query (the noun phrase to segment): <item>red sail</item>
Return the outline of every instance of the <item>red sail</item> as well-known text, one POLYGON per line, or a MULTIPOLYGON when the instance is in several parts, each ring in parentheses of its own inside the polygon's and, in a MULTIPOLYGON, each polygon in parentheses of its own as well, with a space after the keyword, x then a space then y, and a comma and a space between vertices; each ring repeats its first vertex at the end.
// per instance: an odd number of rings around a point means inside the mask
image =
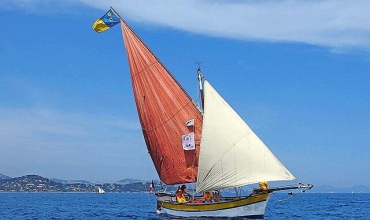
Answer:
POLYGON ((121 24, 124 42, 129 62, 132 84, 137 108, 142 130, 148 150, 160 178, 165 184, 174 184, 195 182, 197 177, 199 149, 202 124, 202 115, 189 96, 172 75, 123 20, 121 24), (190 133, 195 132, 195 150, 184 150, 182 144, 182 135, 190 133), (186 126, 185 123, 191 119, 195 119, 194 126, 186 126))

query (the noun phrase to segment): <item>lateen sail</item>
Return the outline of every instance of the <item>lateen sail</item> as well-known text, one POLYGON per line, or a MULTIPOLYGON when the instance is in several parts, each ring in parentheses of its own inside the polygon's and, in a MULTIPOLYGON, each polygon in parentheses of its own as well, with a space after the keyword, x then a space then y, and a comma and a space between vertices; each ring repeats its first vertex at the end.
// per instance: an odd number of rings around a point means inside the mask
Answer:
POLYGON ((169 72, 155 56, 127 25, 125 22, 121 21, 121 26, 126 50, 129 61, 132 84, 137 108, 142 130, 148 150, 160 178, 166 184, 170 184, 195 182, 197 177, 198 162, 200 138, 202 125, 202 115, 198 109, 193 103, 190 97, 169 72), (195 134, 195 150, 184 150, 182 144, 182 136, 192 132, 195 134), (185 123, 191 119, 194 119, 194 125, 186 127, 185 123))
POLYGON ((262 181, 293 180, 295 178, 274 155, 242 119, 216 91, 206 80, 204 83, 204 110, 203 127, 199 163, 199 167, 196 192, 201 192, 218 189, 242 186, 262 181))

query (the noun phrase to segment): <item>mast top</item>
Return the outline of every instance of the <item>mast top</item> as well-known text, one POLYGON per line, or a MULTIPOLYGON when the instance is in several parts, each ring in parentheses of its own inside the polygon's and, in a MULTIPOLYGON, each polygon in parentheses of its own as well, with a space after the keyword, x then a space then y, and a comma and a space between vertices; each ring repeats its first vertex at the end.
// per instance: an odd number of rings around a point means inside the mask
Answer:
POLYGON ((195 62, 198 66, 197 73, 201 75, 201 70, 200 66, 201 62, 195 62))

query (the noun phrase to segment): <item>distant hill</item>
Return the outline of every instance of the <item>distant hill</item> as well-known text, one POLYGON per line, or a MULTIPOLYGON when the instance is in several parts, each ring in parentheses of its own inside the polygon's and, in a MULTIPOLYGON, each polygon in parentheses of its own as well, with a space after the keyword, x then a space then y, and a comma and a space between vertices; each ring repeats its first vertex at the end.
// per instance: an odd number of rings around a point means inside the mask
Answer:
POLYGON ((0 180, 3 179, 11 179, 11 177, 1 174, 0 175, 0 180))
POLYGON ((127 178, 122 180, 117 181, 117 183, 122 184, 131 184, 133 183, 144 182, 142 181, 146 182, 143 180, 135 179, 131 178, 127 178))
POLYGON ((358 185, 356 186, 355 186, 350 187, 346 188, 341 189, 345 192, 363 193, 370 193, 370 187, 369 187, 362 185, 358 185))
MULTIPOLYGON (((20 177, 12 178, 2 174, 0 174, 0 192, 97 192, 99 187, 103 188, 107 192, 147 192, 152 180, 142 180, 130 178, 123 179, 114 183, 93 183, 83 180, 63 180, 54 178, 50 179, 37 175, 28 175, 20 177)), ((323 185, 319 186, 315 186, 306 192, 311 193, 370 193, 370 187, 360 185, 344 188, 339 188, 328 185, 323 185)), ((161 191, 166 190, 166 192, 173 192, 176 190, 176 186, 172 186, 161 184, 159 180, 154 180, 154 187, 155 191, 161 191)), ((187 184, 189 190, 195 187, 195 184, 187 184)), ((245 191, 250 191, 249 187, 245 187, 245 191)), ((230 193, 234 193, 234 189, 229 189, 230 193)))
POLYGON ((25 176, 8 179, 4 179, 0 180, 0 192, 88 192, 96 190, 94 186, 83 184, 63 184, 52 180, 47 178, 36 175, 27 175, 25 176))
MULTIPOLYGON (((57 181, 40 176, 36 175, 28 175, 20 177, 7 179, 0 179, 0 192, 98 192, 98 186, 102 188, 107 192, 147 192, 151 181, 143 181, 127 183, 131 181, 122 181, 128 184, 115 183, 93 184, 86 181, 66 181, 57 179, 57 181)), ((160 188, 159 185, 155 185, 156 190, 160 188)), ((173 190, 172 185, 169 189, 173 190)))
POLYGON ((360 193, 370 193, 370 187, 369 187, 362 185, 355 186, 344 188, 339 188, 328 185, 324 185, 320 186, 314 186, 310 191, 310 192, 321 193, 360 193))
POLYGON ((65 180, 54 178, 52 178, 52 180, 63 184, 72 184, 79 183, 88 184, 92 184, 91 182, 84 180, 65 180))

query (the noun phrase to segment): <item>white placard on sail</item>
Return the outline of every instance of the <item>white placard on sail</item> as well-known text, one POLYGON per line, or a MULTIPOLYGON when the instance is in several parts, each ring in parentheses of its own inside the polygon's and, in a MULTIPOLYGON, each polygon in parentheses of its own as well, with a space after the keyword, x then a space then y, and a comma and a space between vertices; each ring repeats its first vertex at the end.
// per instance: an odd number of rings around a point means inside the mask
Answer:
POLYGON ((194 150, 195 148, 194 132, 189 133, 184 135, 182 135, 182 145, 184 150, 194 150))

